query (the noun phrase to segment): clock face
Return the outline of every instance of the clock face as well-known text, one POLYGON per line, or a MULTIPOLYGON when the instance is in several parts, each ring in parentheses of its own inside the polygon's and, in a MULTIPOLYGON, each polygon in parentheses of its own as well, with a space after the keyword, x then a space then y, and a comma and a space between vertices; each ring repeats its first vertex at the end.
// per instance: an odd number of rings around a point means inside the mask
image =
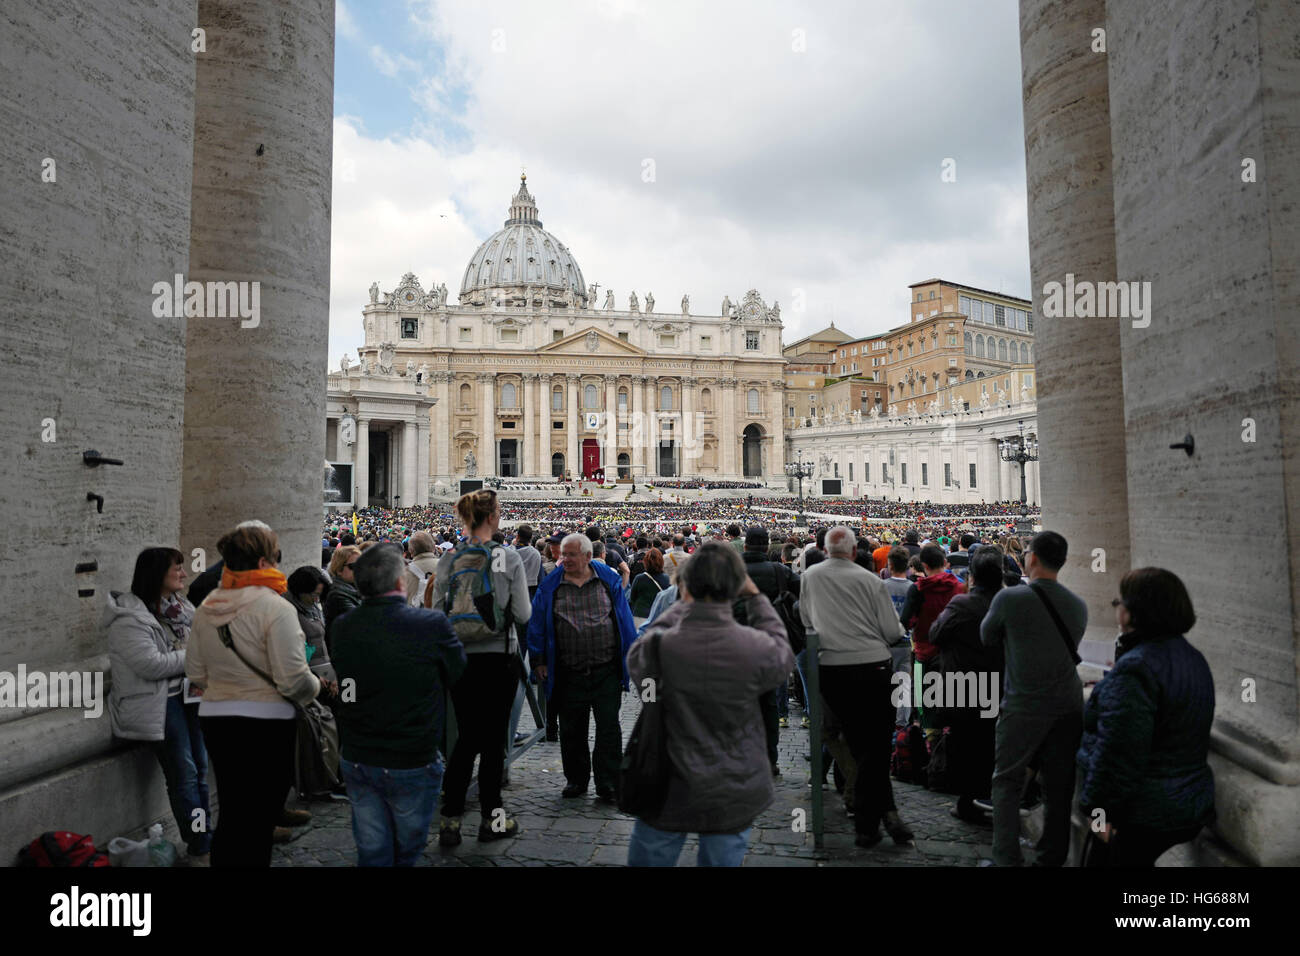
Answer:
POLYGON ((408 291, 405 296, 406 301, 412 301, 414 298, 414 294, 408 291))

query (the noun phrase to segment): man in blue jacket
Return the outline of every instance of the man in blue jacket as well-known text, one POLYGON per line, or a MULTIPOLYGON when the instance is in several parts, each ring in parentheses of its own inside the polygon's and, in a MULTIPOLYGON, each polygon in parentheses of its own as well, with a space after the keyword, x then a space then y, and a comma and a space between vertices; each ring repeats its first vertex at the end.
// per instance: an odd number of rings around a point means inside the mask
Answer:
POLYGON ((593 772, 598 798, 614 801, 622 747, 619 713, 622 692, 629 689, 626 655, 636 636, 631 610, 623 591, 621 575, 601 562, 592 562, 592 542, 586 535, 574 533, 562 539, 560 565, 538 584, 527 634, 532 669, 543 683, 550 706, 558 714, 563 768, 567 783, 562 796, 575 797, 585 795, 593 772), (589 713, 595 711, 596 735, 594 751, 587 751, 589 713))

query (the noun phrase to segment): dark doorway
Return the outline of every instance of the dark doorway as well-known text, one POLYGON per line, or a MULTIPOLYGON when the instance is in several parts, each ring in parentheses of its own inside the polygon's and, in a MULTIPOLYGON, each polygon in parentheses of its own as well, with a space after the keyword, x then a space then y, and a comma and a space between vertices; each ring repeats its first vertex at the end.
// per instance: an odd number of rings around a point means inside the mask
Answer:
POLYGON ((552 477, 560 479, 564 477, 565 470, 564 455, 561 453, 553 453, 551 461, 551 471, 552 477))
POLYGON ((500 478, 519 477, 517 447, 518 439, 501 439, 499 443, 500 471, 500 478))
MULTIPOLYGON (((389 433, 381 431, 370 431, 369 436, 369 457, 370 461, 369 490, 370 501, 379 503, 384 507, 394 507, 388 494, 389 433)), ((359 504, 359 507, 365 507, 370 502, 359 504)))
POLYGON ((761 446, 762 437, 760 429, 755 425, 751 424, 744 429, 743 436, 743 476, 748 477, 756 477, 762 475, 761 446))
POLYGON ((630 478, 630 458, 628 454, 624 453, 618 455, 617 464, 618 476, 620 480, 630 478))
POLYGON ((673 477, 677 475, 675 442, 661 440, 659 444, 658 465, 658 474, 662 477, 673 477))

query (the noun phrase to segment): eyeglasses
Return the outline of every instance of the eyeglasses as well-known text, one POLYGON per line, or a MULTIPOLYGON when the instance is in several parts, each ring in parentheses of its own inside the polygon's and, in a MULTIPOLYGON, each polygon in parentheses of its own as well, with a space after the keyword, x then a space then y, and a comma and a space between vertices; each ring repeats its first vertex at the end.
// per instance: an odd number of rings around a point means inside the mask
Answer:
POLYGON ((357 561, 355 560, 347 563, 344 567, 347 569, 352 569, 356 565, 357 561))
POLYGON ((282 552, 278 549, 275 556, 275 561, 277 564, 281 562, 282 558, 282 552))
POLYGON ((1123 603, 1122 599, 1116 598, 1111 600, 1111 606, 1114 608, 1121 606, 1123 603))

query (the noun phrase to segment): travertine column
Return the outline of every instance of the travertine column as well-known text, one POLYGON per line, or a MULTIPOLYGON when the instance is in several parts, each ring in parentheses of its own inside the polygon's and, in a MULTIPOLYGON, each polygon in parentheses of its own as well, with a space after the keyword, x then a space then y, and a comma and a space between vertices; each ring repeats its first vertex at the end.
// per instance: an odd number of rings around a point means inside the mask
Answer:
POLYGON ((481 373, 478 378, 480 388, 481 416, 481 434, 478 470, 480 476, 492 476, 498 474, 498 456, 496 436, 495 397, 496 377, 494 373, 481 373))
POLYGON ((741 429, 741 423, 736 412, 736 396, 737 380, 733 378, 722 378, 719 383, 721 389, 722 411, 719 439, 721 445, 723 478, 728 479, 737 477, 742 469, 737 467, 737 446, 734 437, 741 429))
MULTIPOLYGON (((1068 273, 1077 281, 1102 282, 1116 280, 1110 98, 1107 72, 1110 55, 1092 52, 1092 30, 1105 25, 1108 5, 1104 0, 1022 0, 1020 15, 1032 293, 1035 324, 1038 408, 1042 431, 1043 526, 1066 536, 1070 553, 1059 579, 1088 603, 1089 626, 1080 652, 1085 659, 1109 658, 1116 628, 1110 601, 1130 563, 1124 410, 1119 320, 1044 317, 1044 286, 1051 281, 1064 284, 1068 273), (1106 549, 1107 573, 1093 573, 1090 567, 1094 548, 1106 549)), ((1111 47, 1133 47, 1137 57, 1143 45, 1132 33, 1109 31, 1111 47)), ((1171 6, 1159 2, 1152 6, 1165 19, 1173 15, 1171 6)), ((1179 37, 1188 29, 1179 13, 1179 37)), ((1156 60, 1146 59, 1147 79, 1156 60)), ((1163 129, 1153 138, 1169 141, 1163 129)))
MULTIPOLYGON (((766 392, 767 431, 770 438, 768 460, 763 474, 768 478, 781 478, 784 474, 784 442, 783 433, 784 411, 783 405, 784 387, 779 381, 769 386, 766 392)), ((855 468, 855 479, 861 484, 859 470, 855 468)), ((851 403, 851 407, 859 407, 855 404, 851 403)))
POLYGON ((434 428, 431 436, 435 447, 434 460, 434 474, 441 479, 449 479, 451 475, 450 454, 452 427, 452 410, 450 406, 449 384, 451 380, 450 372, 441 371, 434 373, 435 393, 437 402, 434 408, 434 428))
POLYGON ((565 467, 569 475, 576 480, 581 474, 581 463, 579 457, 579 421, 580 417, 578 397, 579 376, 575 373, 566 373, 567 385, 567 416, 566 421, 567 447, 565 467))
POLYGON ((367 507, 369 502, 369 486, 370 468, 369 445, 369 430, 370 422, 368 418, 358 417, 357 422, 355 480, 356 488, 355 506, 358 510, 367 507))
POLYGON ((419 451, 416 422, 412 420, 404 423, 402 443, 402 477, 400 497, 402 507, 410 507, 416 503, 417 495, 418 465, 418 451, 419 451))
POLYGON ((681 426, 677 433, 677 439, 679 446, 679 470, 682 475, 698 475, 700 471, 700 455, 702 450, 695 418, 696 402, 696 384, 693 378, 681 378, 681 426))
POLYGON ((534 469, 530 464, 536 460, 537 455, 535 446, 539 444, 537 438, 537 383, 539 377, 537 373, 524 373, 523 378, 523 387, 521 400, 524 428, 523 447, 517 455, 521 477, 533 477, 534 469))
POLYGON ((195 22, 208 27, 207 51, 194 57, 195 85, 189 281, 247 283, 248 303, 257 288, 257 316, 192 318, 187 322, 180 540, 209 548, 237 523, 256 516, 277 531, 285 568, 319 562, 326 399, 327 322, 329 299, 334 37, 333 0, 310 0, 288 6, 268 0, 199 0, 195 22))
POLYGON ((604 447, 602 455, 602 466, 608 478, 616 478, 618 436, 617 421, 617 376, 607 373, 604 377, 605 392, 604 396, 605 412, 604 447))
POLYGON ((429 474, 430 458, 429 435, 429 423, 426 410, 421 410, 421 418, 416 422, 417 436, 417 462, 415 500, 414 504, 418 506, 424 506, 428 504, 429 498, 429 474))
POLYGON ((629 395, 631 415, 628 432, 632 449, 633 477, 640 478, 648 473, 645 469, 647 444, 650 440, 650 421, 645 397, 646 377, 642 375, 633 377, 629 395))
POLYGON ((551 442, 553 431, 552 423, 556 416, 551 407, 553 382, 551 373, 540 373, 538 385, 539 398, 536 408, 539 424, 538 439, 534 453, 534 469, 536 475, 544 477, 551 475, 551 442))

